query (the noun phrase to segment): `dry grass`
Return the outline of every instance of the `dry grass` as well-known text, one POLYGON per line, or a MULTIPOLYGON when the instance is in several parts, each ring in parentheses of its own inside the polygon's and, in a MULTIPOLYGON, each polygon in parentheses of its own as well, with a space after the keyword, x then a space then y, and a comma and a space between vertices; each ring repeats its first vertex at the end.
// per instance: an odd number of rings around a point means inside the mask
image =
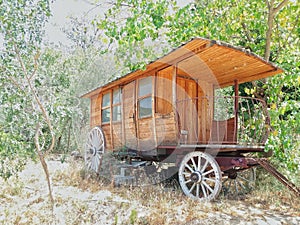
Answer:
POLYGON ((36 185, 44 185, 38 176, 28 176, 25 182, 18 179, 11 179, 0 188, 0 200, 2 212, 0 212, 0 224, 42 224, 46 223, 69 224, 102 224, 103 220, 107 224, 125 225, 132 224, 146 225, 191 224, 224 224, 224 219, 229 224, 233 224, 239 221, 255 223, 253 218, 261 216, 266 213, 293 217, 300 216, 300 200, 271 177, 263 173, 256 190, 242 199, 231 200, 221 195, 215 202, 200 202, 192 200, 183 195, 180 189, 174 189, 166 188, 161 185, 148 185, 137 187, 113 187, 109 179, 105 178, 100 178, 94 174, 82 170, 83 162, 69 160, 63 167, 58 161, 51 168, 60 168, 51 173, 52 182, 55 193, 55 216, 51 218, 51 213, 48 202, 46 192, 41 193, 36 185), (14 205, 22 203, 22 208, 17 206, 13 209, 14 205))
MULTIPOLYGON (((264 207, 264 208, 268 209, 282 213, 291 213, 300 216, 300 198, 295 195, 295 194, 282 184, 275 178, 262 169, 260 168, 257 173, 258 177, 256 184, 256 188, 251 193, 245 200, 245 202, 251 204, 264 207)), ((294 174, 293 184, 299 187, 300 181, 300 171, 298 174, 294 174)))
MULTIPOLYGON (((130 202, 137 202, 137 205, 148 212, 142 215, 138 215, 138 212, 131 208, 129 219, 121 222, 117 217, 115 218, 116 224, 180 224, 202 219, 207 219, 210 214, 217 213, 223 215, 229 215, 233 217, 240 217, 236 209, 247 211, 248 207, 253 207, 260 210, 268 210, 276 212, 280 214, 296 215, 300 216, 300 200, 297 198, 287 189, 270 176, 266 175, 260 180, 261 183, 257 185, 257 189, 243 198, 231 200, 221 195, 217 201, 213 202, 198 202, 190 199, 183 195, 180 189, 176 190, 165 189, 163 186, 159 185, 152 186, 150 185, 138 187, 121 187, 115 188, 111 186, 109 182, 105 182, 97 177, 90 174, 85 174, 80 167, 76 167, 76 169, 67 174, 63 173, 56 175, 56 180, 64 180, 65 185, 71 185, 79 188, 83 190, 88 190, 92 192, 96 192, 100 190, 108 190, 114 194, 126 199, 130 202)), ((131 204, 126 203, 122 203, 115 208, 120 210, 129 209, 131 204)))

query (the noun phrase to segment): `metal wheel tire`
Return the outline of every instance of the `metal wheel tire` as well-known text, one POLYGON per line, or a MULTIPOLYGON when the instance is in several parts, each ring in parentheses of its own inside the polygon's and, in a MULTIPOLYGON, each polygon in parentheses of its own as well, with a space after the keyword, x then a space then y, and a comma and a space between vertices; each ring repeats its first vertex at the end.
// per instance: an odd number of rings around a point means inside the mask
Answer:
POLYGON ((220 168, 218 164, 214 158, 210 155, 206 153, 200 152, 193 152, 186 154, 180 165, 178 173, 179 179, 179 183, 185 195, 192 198, 192 199, 208 201, 215 199, 219 194, 221 190, 222 186, 222 176, 220 168))
POLYGON ((224 181, 223 182, 223 190, 225 195, 229 195, 233 196, 244 195, 250 192, 254 189, 256 177, 256 172, 255 168, 251 168, 241 171, 237 172, 236 176, 232 178, 230 178, 230 176, 225 177, 224 181))
POLYGON ((99 127, 93 127, 95 128, 91 129, 88 135, 86 146, 85 155, 85 165, 87 169, 98 173, 100 168, 100 166, 104 152, 105 152, 105 140, 103 130, 99 127))

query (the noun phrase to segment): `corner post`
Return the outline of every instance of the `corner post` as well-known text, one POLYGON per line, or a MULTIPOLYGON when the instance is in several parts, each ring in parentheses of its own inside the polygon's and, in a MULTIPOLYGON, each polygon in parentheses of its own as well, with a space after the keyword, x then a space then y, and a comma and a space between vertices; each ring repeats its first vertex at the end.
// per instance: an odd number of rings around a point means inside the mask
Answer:
POLYGON ((234 108, 235 120, 234 135, 234 139, 237 143, 238 126, 238 119, 239 111, 238 113, 239 105, 239 97, 238 99, 239 93, 239 87, 238 80, 234 80, 234 94, 235 92, 234 101, 234 108))

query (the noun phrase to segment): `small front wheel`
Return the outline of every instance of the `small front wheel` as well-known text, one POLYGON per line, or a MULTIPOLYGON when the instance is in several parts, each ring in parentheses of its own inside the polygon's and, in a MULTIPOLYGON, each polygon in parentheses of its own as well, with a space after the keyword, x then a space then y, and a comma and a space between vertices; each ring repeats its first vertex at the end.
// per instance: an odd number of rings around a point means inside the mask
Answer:
POLYGON ((238 171, 229 171, 225 177, 224 175, 223 186, 224 195, 236 197, 238 196, 242 196, 249 193, 250 192, 254 189, 255 185, 256 176, 256 172, 255 168, 251 168, 249 169, 238 171))
POLYGON ((85 153, 85 165, 87 169, 93 171, 97 173, 99 173, 100 166, 104 152, 105 152, 105 140, 103 130, 99 127, 95 127, 89 132, 88 136, 85 153))
POLYGON ((219 194, 221 190, 222 184, 222 176, 220 168, 218 164, 214 158, 210 155, 206 153, 200 152, 193 152, 186 154, 180 165, 178 174, 179 176, 179 182, 182 189, 185 195, 194 199, 199 200, 207 200, 209 201, 215 199, 219 194))

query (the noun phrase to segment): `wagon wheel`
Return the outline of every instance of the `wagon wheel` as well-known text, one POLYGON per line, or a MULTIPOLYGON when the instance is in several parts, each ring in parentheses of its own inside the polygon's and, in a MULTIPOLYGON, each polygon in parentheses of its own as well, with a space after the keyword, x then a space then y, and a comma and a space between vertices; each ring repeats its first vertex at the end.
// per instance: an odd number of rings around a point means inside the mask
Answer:
POLYGON ((221 181, 222 177, 220 168, 218 164, 212 156, 206 153, 200 152, 191 152, 184 157, 180 165, 178 174, 179 176, 179 182, 182 189, 185 195, 194 199, 201 200, 212 200, 216 198, 221 190, 222 185, 221 181))
POLYGON ((99 127, 95 127, 89 132, 86 146, 85 157, 85 164, 87 169, 90 170, 94 171, 98 173, 101 165, 102 157, 105 151, 105 141, 104 134, 101 128, 99 127))
POLYGON ((236 171, 229 172, 227 177, 224 179, 223 184, 223 188, 224 194, 229 196, 233 196, 235 197, 240 195, 244 195, 250 192, 254 189, 256 177, 256 173, 255 168, 252 168, 244 170, 238 172, 236 171))

